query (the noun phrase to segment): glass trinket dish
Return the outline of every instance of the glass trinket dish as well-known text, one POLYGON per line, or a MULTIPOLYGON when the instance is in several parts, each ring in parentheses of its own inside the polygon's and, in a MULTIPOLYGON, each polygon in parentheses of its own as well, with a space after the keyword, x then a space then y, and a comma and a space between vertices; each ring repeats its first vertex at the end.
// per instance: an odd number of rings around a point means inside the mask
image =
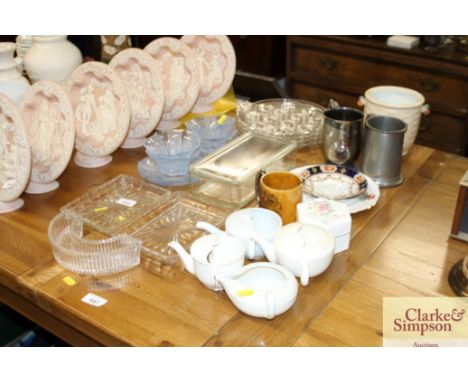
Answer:
POLYGON ((218 204, 213 204, 204 199, 190 193, 181 191, 182 192, 174 192, 172 198, 167 200, 142 219, 125 229, 125 232, 142 242, 142 249, 145 254, 152 256, 163 264, 173 266, 179 263, 179 258, 176 252, 167 245, 170 241, 176 241, 185 247, 189 247, 196 239, 205 234, 203 230, 196 228, 197 221, 205 221, 217 227, 221 226, 226 218, 233 210, 230 206, 218 204))
POLYGON ((74 215, 78 217, 91 227, 98 231, 109 235, 113 235, 120 232, 124 228, 147 214, 171 197, 171 192, 162 188, 158 187, 147 182, 128 175, 120 175, 107 182, 90 190, 90 191, 64 206, 62 210, 74 215))

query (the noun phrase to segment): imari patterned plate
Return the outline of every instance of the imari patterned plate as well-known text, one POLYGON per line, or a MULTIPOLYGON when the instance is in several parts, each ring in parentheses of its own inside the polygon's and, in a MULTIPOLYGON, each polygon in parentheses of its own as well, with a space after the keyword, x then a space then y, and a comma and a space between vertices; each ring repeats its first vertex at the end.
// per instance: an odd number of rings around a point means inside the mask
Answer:
POLYGON ((306 168, 301 172, 300 176, 303 182, 303 191, 306 193, 315 197, 320 197, 332 200, 339 200, 357 197, 366 191, 367 187, 367 181, 365 175, 354 169, 343 166, 337 165, 322 164, 306 168))
MULTIPOLYGON (((379 187, 371 178, 366 176, 367 175, 362 174, 366 180, 367 184, 366 190, 356 197, 345 199, 340 200, 340 202, 346 204, 350 213, 352 214, 367 210, 375 206, 380 198, 380 191, 379 187)), ((307 170, 311 168, 316 166, 307 165, 307 166, 300 167, 293 170, 291 172, 301 177, 305 174, 307 170)), ((316 198, 310 194, 306 193, 304 189, 303 197, 303 201, 312 200, 316 198)), ((317 167, 323 166, 322 164, 317 167)))

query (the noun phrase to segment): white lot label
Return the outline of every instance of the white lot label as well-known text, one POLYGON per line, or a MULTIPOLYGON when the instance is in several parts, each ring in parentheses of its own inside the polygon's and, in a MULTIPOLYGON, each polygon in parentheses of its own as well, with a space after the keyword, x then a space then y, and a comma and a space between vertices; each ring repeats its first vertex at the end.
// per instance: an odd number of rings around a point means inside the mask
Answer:
POLYGON ((132 207, 136 205, 137 203, 137 201, 125 198, 121 198, 117 200, 116 203, 127 207, 132 207))
POLYGON ((107 303, 107 299, 104 298, 99 296, 92 293, 89 293, 81 299, 81 301, 93 306, 99 307, 104 305, 107 303))

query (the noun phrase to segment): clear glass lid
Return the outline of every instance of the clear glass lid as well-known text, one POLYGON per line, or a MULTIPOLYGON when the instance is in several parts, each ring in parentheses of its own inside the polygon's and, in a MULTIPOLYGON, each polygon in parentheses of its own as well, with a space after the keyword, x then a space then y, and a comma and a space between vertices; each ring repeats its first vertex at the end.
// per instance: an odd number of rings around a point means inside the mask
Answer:
POLYGON ((257 173, 261 169, 276 161, 281 159, 295 149, 298 143, 294 142, 287 142, 279 139, 255 135, 251 133, 247 133, 232 141, 226 145, 192 165, 190 170, 193 175, 206 179, 210 179, 232 184, 242 184, 257 173))

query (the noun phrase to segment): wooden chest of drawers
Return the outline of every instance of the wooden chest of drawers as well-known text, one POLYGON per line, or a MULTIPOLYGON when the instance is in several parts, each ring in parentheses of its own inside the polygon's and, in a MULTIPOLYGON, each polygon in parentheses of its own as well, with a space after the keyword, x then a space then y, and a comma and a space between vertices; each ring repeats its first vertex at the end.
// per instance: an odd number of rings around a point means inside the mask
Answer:
POLYGON ((410 51, 386 46, 384 38, 369 38, 330 36, 289 36, 287 44, 287 77, 288 93, 294 98, 306 99, 327 106, 329 98, 334 98, 341 104, 355 107, 358 97, 371 87, 381 85, 392 85, 408 87, 418 91, 424 95, 432 113, 427 117, 423 116, 417 142, 421 144, 462 155, 468 156, 468 61, 459 56, 452 49, 430 54, 420 47, 410 51))

